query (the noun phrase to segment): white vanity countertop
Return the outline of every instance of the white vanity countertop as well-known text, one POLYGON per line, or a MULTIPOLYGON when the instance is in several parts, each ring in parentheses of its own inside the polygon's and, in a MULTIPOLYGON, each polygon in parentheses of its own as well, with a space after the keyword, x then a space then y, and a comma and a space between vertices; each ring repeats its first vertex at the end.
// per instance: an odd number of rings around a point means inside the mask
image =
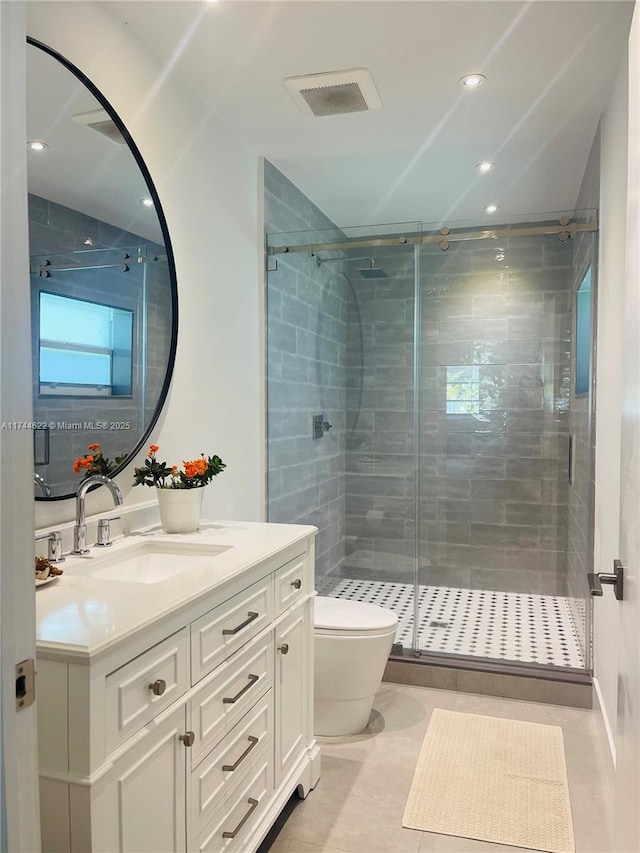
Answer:
POLYGON ((110 648, 125 638, 190 603, 224 583, 231 581, 245 571, 271 557, 283 548, 296 545, 318 531, 315 527, 303 525, 244 522, 202 522, 200 531, 192 534, 166 535, 158 527, 129 534, 114 541, 109 549, 92 548, 87 556, 68 555, 61 567, 64 572, 58 579, 36 590, 36 636, 38 652, 60 652, 87 659, 110 648), (137 583, 100 579, 82 574, 108 554, 111 561, 120 551, 125 557, 127 548, 148 540, 164 542, 205 545, 210 543, 212 548, 229 547, 225 552, 213 554, 211 561, 201 560, 195 567, 157 583, 137 583))

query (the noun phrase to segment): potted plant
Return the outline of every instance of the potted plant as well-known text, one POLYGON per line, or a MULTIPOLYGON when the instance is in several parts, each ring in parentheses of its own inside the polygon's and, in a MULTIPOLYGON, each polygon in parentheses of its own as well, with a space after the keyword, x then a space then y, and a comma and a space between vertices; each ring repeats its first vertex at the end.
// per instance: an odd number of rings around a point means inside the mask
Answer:
POLYGON ((161 523, 165 533, 185 533, 197 531, 199 524, 204 487, 227 466, 218 455, 206 457, 203 453, 198 459, 183 462, 183 468, 179 469, 177 465, 168 466, 166 462, 160 462, 156 456, 159 449, 159 445, 151 445, 143 466, 134 468, 134 485, 145 485, 156 488, 160 511, 161 523))
POLYGON ((94 474, 101 474, 105 476, 110 476, 126 458, 127 454, 116 456, 113 461, 103 456, 100 444, 96 442, 88 445, 87 448, 91 452, 83 457, 77 458, 73 464, 73 469, 76 474, 83 472, 83 480, 94 474))

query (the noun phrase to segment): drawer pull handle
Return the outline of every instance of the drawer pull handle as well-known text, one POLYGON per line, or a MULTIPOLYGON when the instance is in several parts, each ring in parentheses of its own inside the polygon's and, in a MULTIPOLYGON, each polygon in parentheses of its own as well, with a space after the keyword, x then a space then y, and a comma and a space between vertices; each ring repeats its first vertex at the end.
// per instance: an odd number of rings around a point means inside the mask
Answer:
POLYGON ((189 748, 192 747, 195 741, 195 735, 193 731, 188 731, 184 734, 179 736, 179 740, 183 742, 184 746, 189 748))
POLYGON ((249 611, 248 618, 234 629, 223 629, 223 635, 234 635, 255 620, 260 615, 256 612, 249 611))
POLYGON ((249 741, 249 745, 239 758, 238 758, 234 764, 230 765, 226 764, 222 766, 222 771, 235 771, 235 770, 249 754, 255 747, 259 743, 259 738, 252 736, 247 737, 249 741))
POLYGON ((289 645, 286 643, 284 643, 276 648, 284 655, 288 654, 289 650, 289 645))
POLYGON ((295 579, 295 580, 291 582, 291 585, 295 588, 293 589, 299 590, 302 586, 302 580, 300 579, 295 579))
POLYGON ((259 676, 254 674, 249 674, 249 683, 242 688, 234 697, 223 697, 223 704, 232 704, 236 702, 250 689, 253 684, 259 680, 259 676))
POLYGON ((250 806, 249 810, 247 812, 236 827, 232 832, 226 831, 222 832, 222 837, 229 839, 235 838, 252 813, 259 804, 259 801, 253 798, 248 798, 248 802, 250 806))
POLYGON ((166 690, 166 681, 162 679, 158 679, 152 683, 148 685, 149 688, 155 696, 160 696, 164 694, 166 690))

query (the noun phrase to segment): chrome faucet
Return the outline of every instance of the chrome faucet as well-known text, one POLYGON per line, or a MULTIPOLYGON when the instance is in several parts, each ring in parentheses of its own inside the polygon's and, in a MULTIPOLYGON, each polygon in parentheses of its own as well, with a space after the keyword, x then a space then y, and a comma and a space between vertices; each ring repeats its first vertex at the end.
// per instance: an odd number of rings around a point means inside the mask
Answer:
POLYGON ((116 483, 108 477, 100 474, 94 474, 85 479, 78 487, 76 495, 76 523, 74 527, 74 547, 72 553, 77 554, 85 554, 89 552, 87 545, 87 531, 85 521, 85 496, 90 487, 94 485, 103 485, 107 486, 113 497, 115 506, 121 505, 123 501, 122 493, 116 483))
POLYGON ((40 489, 44 497, 51 497, 51 490, 48 484, 42 476, 38 473, 34 473, 34 482, 40 489))

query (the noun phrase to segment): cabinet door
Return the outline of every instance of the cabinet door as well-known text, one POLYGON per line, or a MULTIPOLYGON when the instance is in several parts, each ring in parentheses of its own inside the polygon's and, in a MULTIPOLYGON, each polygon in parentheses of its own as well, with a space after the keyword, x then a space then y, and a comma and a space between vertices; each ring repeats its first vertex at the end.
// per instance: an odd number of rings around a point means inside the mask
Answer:
POLYGON ((189 751, 178 738, 185 733, 185 707, 181 706, 157 724, 150 724, 148 732, 134 741, 131 745, 114 763, 113 769, 96 787, 101 790, 92 807, 94 850, 124 853, 161 853, 186 850, 186 755, 189 751))
POLYGON ((311 658, 312 651, 311 632, 310 599, 293 610, 287 618, 276 628, 275 673, 276 695, 275 781, 276 787, 301 757, 310 737, 311 717, 311 676, 313 669, 311 658))

